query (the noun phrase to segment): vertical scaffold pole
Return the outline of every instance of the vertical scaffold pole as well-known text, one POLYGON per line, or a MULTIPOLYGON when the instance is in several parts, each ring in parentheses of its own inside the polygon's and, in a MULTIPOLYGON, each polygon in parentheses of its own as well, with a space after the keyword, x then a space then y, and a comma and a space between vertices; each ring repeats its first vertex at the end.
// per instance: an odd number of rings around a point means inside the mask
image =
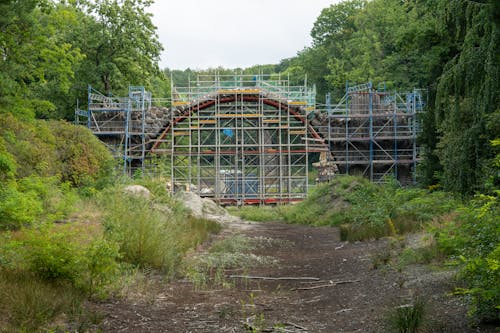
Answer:
POLYGON ((369 82, 369 114, 369 156, 370 180, 373 181, 373 149, 373 93, 372 84, 373 83, 369 82))
POLYGON ((128 152, 129 142, 129 125, 131 109, 131 104, 132 102, 130 96, 127 100, 127 107, 125 111, 126 112, 125 117, 125 137, 123 157, 124 163, 124 172, 123 170, 125 177, 127 174, 128 152))
POLYGON ((90 83, 88 86, 88 110, 87 121, 87 125, 88 129, 91 129, 91 95, 92 89, 90 83))
POLYGON ((349 175, 349 83, 346 79, 345 93, 346 95, 345 99, 346 103, 345 112, 345 157, 346 169, 345 173, 349 175))
POLYGON ((145 123, 146 109, 145 111, 146 105, 145 101, 146 95, 145 89, 143 86, 141 89, 141 167, 142 173, 144 176, 145 170, 145 152, 146 148, 145 139, 145 123))
POLYGON ((327 110, 327 115, 328 119, 327 123, 328 129, 328 136, 327 141, 328 149, 327 162, 328 182, 330 179, 330 173, 328 167, 329 169, 330 157, 332 156, 331 137, 332 136, 331 129, 332 108, 331 107, 331 94, 327 93, 325 97, 327 110))
POLYGON ((397 117, 397 110, 398 112, 397 101, 396 92, 394 92, 395 97, 394 98, 394 103, 393 122, 394 142, 394 174, 396 181, 398 178, 398 144, 397 117))
POLYGON ((416 184, 417 180, 416 178, 417 174, 416 166, 417 162, 417 146, 416 135, 417 137, 416 129, 417 125, 416 112, 416 93, 417 93, 416 89, 413 90, 412 99, 412 111, 411 109, 412 117, 412 129, 413 145, 412 149, 413 157, 412 155, 413 161, 413 184, 416 184))

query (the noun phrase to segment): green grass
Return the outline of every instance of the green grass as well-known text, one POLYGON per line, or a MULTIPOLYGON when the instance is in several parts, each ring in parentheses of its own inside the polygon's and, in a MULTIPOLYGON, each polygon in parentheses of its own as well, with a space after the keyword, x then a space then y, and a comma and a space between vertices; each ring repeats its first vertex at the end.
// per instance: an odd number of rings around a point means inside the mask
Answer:
POLYGON ((422 332, 422 328, 423 329, 426 311, 426 306, 423 300, 417 298, 412 304, 408 304, 396 307, 392 311, 389 315, 389 320, 388 318, 389 326, 393 332, 402 333, 415 333, 422 332))
POLYGON ((357 241, 357 240, 376 239, 386 236, 392 236, 420 230, 428 223, 441 215, 451 212, 460 206, 460 202, 448 193, 437 191, 432 192, 427 190, 416 188, 402 188, 394 180, 384 184, 374 184, 363 178, 351 176, 338 176, 329 183, 321 184, 312 189, 305 200, 297 205, 279 206, 246 206, 238 208, 230 208, 230 212, 247 220, 258 221, 284 221, 292 223, 320 226, 340 226, 342 240, 357 241))
POLYGON ((290 223, 317 225, 340 226, 342 239, 352 241, 370 239, 376 239, 386 236, 401 234, 418 230, 438 216, 452 211, 458 207, 459 203, 452 195, 442 192, 431 192, 423 189, 413 188, 403 188, 391 181, 386 184, 374 184, 363 178, 350 176, 337 176, 331 183, 319 185, 310 192, 306 200, 285 210, 280 211, 284 220, 290 223))
POLYGON ((85 297, 82 293, 71 285, 66 283, 56 283, 45 281, 29 273, 10 272, 0 271, 0 318, 0 332, 44 332, 50 327, 57 327, 57 318, 72 318, 81 312, 81 303, 85 297))
POLYGON ((283 210, 286 210, 285 206, 243 206, 241 207, 227 207, 228 211, 232 214, 240 217, 245 220, 262 222, 267 221, 278 221, 283 220, 283 210))
POLYGON ((212 233, 218 232, 221 227, 215 222, 191 217, 177 204, 169 204, 168 207, 172 207, 171 211, 161 209, 161 205, 169 199, 156 195, 151 199, 125 194, 119 188, 104 192, 99 200, 105 213, 103 223, 105 230, 105 237, 119 244, 119 248, 123 261, 144 268, 152 268, 160 270, 168 275, 173 276, 180 264, 185 253, 205 240, 212 233))

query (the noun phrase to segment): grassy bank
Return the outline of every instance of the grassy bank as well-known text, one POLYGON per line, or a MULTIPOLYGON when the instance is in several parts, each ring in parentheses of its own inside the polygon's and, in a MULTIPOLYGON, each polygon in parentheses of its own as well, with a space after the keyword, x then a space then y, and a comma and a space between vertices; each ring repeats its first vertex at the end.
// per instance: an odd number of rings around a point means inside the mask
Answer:
POLYGON ((453 195, 443 192, 412 188, 403 188, 394 182, 380 185, 374 184, 363 178, 348 176, 338 176, 331 183, 319 185, 312 190, 304 201, 296 205, 267 207, 243 207, 239 209, 233 209, 232 212, 248 220, 260 221, 281 220, 291 223, 305 224, 319 226, 340 226, 342 233, 342 239, 351 241, 368 239, 399 234, 421 229, 424 225, 432 220, 457 208, 461 204, 453 195))
POLYGON ((154 271, 168 279, 176 275, 179 270, 186 252, 201 243, 211 234, 219 231, 220 227, 216 222, 191 217, 183 206, 170 197, 162 185, 152 180, 142 180, 153 190, 150 198, 128 194, 123 191, 125 183, 98 191, 90 196, 80 197, 76 191, 70 191, 71 199, 77 208, 67 212, 63 206, 54 212, 59 219, 39 219, 30 224, 12 231, 4 231, 0 236, 0 318, 0 332, 11 332, 15 331, 40 332, 60 329, 65 330, 70 327, 84 328, 96 320, 95 314, 87 313, 83 304, 84 300, 120 295, 122 288, 135 279, 134 274, 145 270, 149 272, 154 271))

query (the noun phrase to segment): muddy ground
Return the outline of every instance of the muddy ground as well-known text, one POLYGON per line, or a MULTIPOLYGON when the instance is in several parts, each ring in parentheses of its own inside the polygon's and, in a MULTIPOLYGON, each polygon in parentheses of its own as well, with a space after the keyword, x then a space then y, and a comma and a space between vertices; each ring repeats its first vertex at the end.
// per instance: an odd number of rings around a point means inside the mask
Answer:
POLYGON ((274 223, 252 223, 236 222, 217 237, 227 237, 232 234, 241 234, 251 237, 270 237, 284 242, 271 242, 266 246, 255 251, 256 255, 272 256, 278 260, 278 264, 262 266, 248 270, 227 272, 226 280, 233 286, 228 288, 215 287, 197 291, 188 280, 178 280, 168 283, 152 282, 143 295, 139 294, 125 298, 92 304, 92 308, 103 315, 98 329, 105 332, 250 332, 307 332, 389 332, 387 325, 388 313, 396 306, 409 304, 417 297, 425 300, 427 315, 425 332, 495 332, 493 328, 469 328, 464 299, 449 295, 453 287, 452 272, 447 269, 431 266, 411 265, 399 270, 394 263, 394 243, 388 240, 349 243, 341 242, 337 228, 320 228, 274 223), (278 280, 230 278, 230 274, 278 278, 278 280))

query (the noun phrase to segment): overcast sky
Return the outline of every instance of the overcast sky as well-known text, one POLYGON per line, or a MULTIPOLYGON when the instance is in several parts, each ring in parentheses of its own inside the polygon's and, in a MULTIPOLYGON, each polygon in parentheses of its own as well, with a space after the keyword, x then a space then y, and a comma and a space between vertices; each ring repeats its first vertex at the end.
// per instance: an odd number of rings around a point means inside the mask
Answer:
POLYGON ((201 69, 220 66, 227 68, 247 67, 258 64, 274 64, 285 58, 291 57, 306 46, 311 44, 310 32, 315 21, 322 9, 340 0, 156 0, 150 9, 153 14, 153 22, 158 28, 159 38, 165 49, 161 58, 160 67, 175 69, 201 69))

